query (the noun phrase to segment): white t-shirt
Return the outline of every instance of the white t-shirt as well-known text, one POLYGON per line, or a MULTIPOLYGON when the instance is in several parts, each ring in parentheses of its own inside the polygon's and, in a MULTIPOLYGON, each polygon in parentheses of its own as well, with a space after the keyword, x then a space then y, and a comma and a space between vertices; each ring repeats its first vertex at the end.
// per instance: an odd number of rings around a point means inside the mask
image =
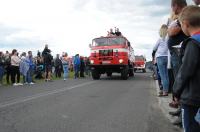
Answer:
POLYGON ((167 43, 168 39, 167 38, 163 39, 164 38, 159 38, 155 46, 154 47, 154 51, 156 51, 155 57, 157 58, 158 57, 164 56, 168 56, 168 47, 167 43))
POLYGON ((21 59, 17 56, 13 55, 12 57, 11 55, 11 65, 14 66, 19 66, 21 61, 21 59))

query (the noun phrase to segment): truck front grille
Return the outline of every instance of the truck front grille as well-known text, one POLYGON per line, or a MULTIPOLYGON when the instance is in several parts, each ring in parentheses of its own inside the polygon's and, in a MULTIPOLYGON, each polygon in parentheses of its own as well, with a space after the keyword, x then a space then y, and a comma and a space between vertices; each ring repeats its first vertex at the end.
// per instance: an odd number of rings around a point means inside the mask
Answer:
POLYGON ((113 50, 112 49, 110 50, 99 50, 99 55, 100 57, 109 56, 113 56, 113 50))

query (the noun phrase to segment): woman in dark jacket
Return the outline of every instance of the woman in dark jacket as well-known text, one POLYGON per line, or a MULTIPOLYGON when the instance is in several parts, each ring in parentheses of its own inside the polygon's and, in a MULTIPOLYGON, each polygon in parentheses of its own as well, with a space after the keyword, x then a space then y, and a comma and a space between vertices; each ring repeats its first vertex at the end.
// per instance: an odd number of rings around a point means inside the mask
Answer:
POLYGON ((57 54, 55 61, 55 73, 56 77, 60 77, 59 78, 61 77, 62 67, 62 62, 60 58, 59 59, 59 54, 57 54))

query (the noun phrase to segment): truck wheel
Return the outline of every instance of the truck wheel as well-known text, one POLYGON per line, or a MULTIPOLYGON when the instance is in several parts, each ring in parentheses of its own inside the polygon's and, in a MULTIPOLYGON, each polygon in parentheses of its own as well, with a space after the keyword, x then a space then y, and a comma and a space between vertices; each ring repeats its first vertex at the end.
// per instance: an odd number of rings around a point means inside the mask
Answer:
POLYGON ((92 70, 92 78, 95 80, 99 80, 100 79, 100 75, 98 71, 99 70, 94 69, 96 70, 92 70))
POLYGON ((141 70, 144 72, 142 73, 146 73, 146 69, 141 70))
POLYGON ((106 75, 107 73, 107 77, 111 77, 112 76, 112 72, 107 72, 106 75))
POLYGON ((121 72, 121 77, 123 80, 127 80, 128 78, 128 71, 129 71, 128 67, 124 67, 121 72))

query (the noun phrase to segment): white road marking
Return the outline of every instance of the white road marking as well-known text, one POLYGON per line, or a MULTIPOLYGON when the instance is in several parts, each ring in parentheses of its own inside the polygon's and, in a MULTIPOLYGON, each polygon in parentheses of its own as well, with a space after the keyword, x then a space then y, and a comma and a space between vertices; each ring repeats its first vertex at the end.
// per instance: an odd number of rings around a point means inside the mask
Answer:
POLYGON ((66 119, 69 118, 67 115, 62 115, 62 118, 66 119))
POLYGON ((30 96, 25 97, 18 99, 2 103, 0 103, 0 108, 3 108, 17 104, 29 101, 43 97, 50 95, 51 95, 63 92, 69 90, 76 88, 77 88, 87 85, 95 83, 95 81, 92 81, 88 82, 77 85, 66 88, 68 87, 65 87, 60 89, 52 90, 54 91, 49 91, 37 94, 30 96))

